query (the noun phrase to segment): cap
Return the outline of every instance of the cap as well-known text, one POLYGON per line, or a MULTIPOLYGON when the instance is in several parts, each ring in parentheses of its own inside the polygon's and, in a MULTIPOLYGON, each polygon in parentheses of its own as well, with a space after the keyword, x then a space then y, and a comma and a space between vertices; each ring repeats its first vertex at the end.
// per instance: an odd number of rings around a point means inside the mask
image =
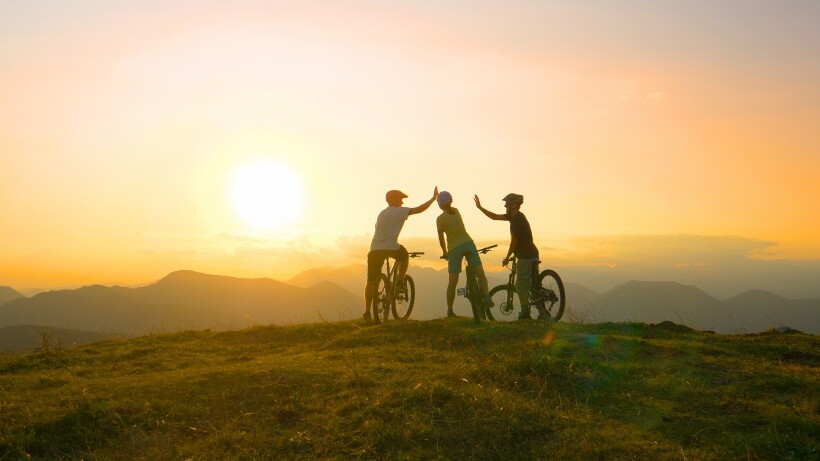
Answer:
POLYGON ((453 200, 452 196, 449 192, 445 191, 440 191, 437 197, 437 201, 439 205, 446 205, 451 204, 453 200))
POLYGON ((402 192, 398 190, 391 190, 387 192, 385 197, 387 202, 389 202, 402 199, 408 197, 407 195, 402 192))
POLYGON ((524 198, 521 194, 510 193, 505 196, 502 200, 506 202, 510 202, 511 203, 520 205, 523 204, 524 198))

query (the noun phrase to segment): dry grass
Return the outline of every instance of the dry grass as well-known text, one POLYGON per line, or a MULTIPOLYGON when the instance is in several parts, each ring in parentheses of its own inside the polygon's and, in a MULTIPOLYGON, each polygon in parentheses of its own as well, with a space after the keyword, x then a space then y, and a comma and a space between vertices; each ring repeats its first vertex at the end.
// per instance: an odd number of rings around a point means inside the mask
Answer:
POLYGON ((697 332, 671 324, 652 326, 637 324, 559 324, 551 327, 535 322, 476 325, 468 318, 367 326, 356 322, 260 328, 221 333, 206 331, 149 336, 21 356, 0 356, 0 459, 570 459, 818 459, 819 340, 811 335, 775 333, 743 336, 721 336, 697 332))

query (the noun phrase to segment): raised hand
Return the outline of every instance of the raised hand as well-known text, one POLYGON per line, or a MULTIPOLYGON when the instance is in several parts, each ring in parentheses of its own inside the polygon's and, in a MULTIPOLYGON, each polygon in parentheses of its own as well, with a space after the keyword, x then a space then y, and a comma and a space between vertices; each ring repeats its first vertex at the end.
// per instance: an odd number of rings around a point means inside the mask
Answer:
POLYGON ((474 195, 474 201, 477 207, 478 208, 480 209, 481 207, 480 200, 478 196, 476 195, 474 195))

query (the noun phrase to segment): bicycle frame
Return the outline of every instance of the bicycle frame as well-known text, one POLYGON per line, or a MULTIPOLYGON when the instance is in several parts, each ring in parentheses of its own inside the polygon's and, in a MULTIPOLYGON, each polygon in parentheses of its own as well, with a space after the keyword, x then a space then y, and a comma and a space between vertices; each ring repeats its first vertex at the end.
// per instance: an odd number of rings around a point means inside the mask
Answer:
MULTIPOLYGON (((395 258, 389 257, 385 258, 385 264, 386 270, 381 272, 387 277, 390 290, 389 289, 388 295, 392 299, 394 292, 396 284, 396 277, 398 273, 398 264, 394 263, 391 267, 390 261, 395 258)), ((424 254, 424 252, 411 252, 407 254, 411 258, 415 258, 420 256, 424 254)))
MULTIPOLYGON (((517 257, 510 257, 510 272, 507 284, 512 289, 507 291, 507 297, 503 305, 498 306, 500 311, 508 316, 512 309, 515 292, 518 289, 516 284, 518 276, 519 266, 517 257)), ((533 274, 532 282, 533 284, 530 288, 530 293, 535 292, 535 283, 537 283, 537 274, 533 274)), ((536 305, 538 301, 531 298, 528 304, 530 306, 536 305)))
MULTIPOLYGON (((511 264, 509 279, 508 284, 515 287, 518 276, 519 265, 518 264, 518 258, 513 257, 510 258, 511 264)), ((538 275, 538 271, 533 271, 532 278, 532 285, 530 288, 532 294, 537 287, 535 286, 537 282, 538 275)))
MULTIPOLYGON (((405 319, 410 315, 415 298, 415 290, 413 281, 409 275, 405 275, 405 282, 409 288, 401 297, 398 297, 398 279, 399 264, 391 257, 386 257, 381 276, 385 282, 383 291, 378 291, 377 298, 373 300, 374 316, 374 320, 379 323, 381 314, 386 321, 391 309, 395 319, 405 319), (397 303, 403 305, 407 302, 407 310, 401 313, 397 307, 397 303), (391 265, 391 259, 394 261, 391 265)), ((412 252, 407 254, 411 258, 419 257, 424 252, 412 252)))
MULTIPOLYGON (((487 317, 483 303, 483 296, 480 289, 480 285, 477 276, 473 267, 468 264, 465 269, 466 277, 464 288, 459 288, 456 293, 460 296, 464 296, 469 300, 473 312, 474 320, 479 323, 482 318, 486 319, 487 317)), ((477 253, 485 254, 498 245, 494 245, 477 250, 477 253)), ((470 252, 466 252, 463 257, 465 257, 470 252)))
MULTIPOLYGON (((549 269, 539 272, 533 266, 532 284, 529 288, 529 302, 521 308, 535 306, 539 311, 539 316, 544 315, 551 318, 555 321, 559 320, 563 314, 565 303, 565 294, 563 284, 558 274, 553 270, 549 269), (546 286, 544 286, 545 281, 548 281, 546 286)), ((514 293, 517 289, 516 284, 520 268, 516 257, 510 258, 511 264, 508 284, 495 287, 492 291, 502 289, 507 294, 506 298, 499 307, 499 311, 504 315, 509 315, 514 309, 514 293)))

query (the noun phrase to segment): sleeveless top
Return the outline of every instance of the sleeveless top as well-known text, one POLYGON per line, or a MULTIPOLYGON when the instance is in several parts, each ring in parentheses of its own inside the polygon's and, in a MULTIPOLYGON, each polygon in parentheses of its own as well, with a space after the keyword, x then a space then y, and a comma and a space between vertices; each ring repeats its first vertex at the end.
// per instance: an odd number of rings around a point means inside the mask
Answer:
POLYGON ((454 209, 455 213, 451 214, 444 212, 436 219, 437 228, 443 231, 446 236, 447 246, 448 250, 466 242, 472 241, 466 230, 461 216, 458 210, 454 209))

